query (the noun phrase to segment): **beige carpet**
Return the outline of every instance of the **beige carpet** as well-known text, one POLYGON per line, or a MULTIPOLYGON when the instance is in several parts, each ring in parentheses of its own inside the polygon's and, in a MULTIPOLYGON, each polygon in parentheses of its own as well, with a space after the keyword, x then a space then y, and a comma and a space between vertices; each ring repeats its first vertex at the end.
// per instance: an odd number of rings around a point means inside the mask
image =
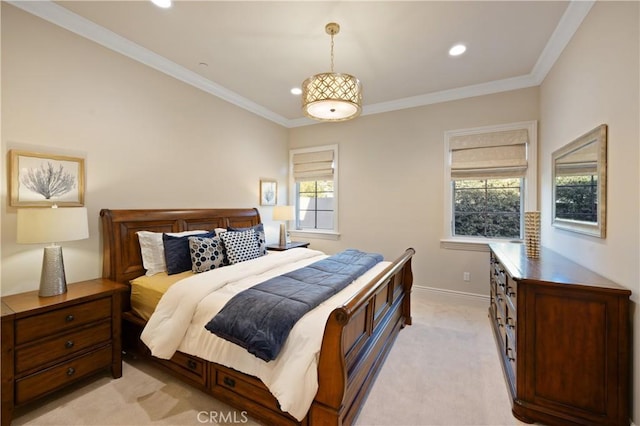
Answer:
MULTIPOLYGON (((485 309, 449 303, 433 302, 429 292, 416 289, 413 293, 413 325, 402 330, 357 420, 357 425, 521 425, 511 414, 507 391, 485 309)), ((122 378, 114 381, 107 372, 17 411, 12 425, 229 425, 233 424, 256 425, 255 421, 245 417, 243 413, 213 399, 206 394, 180 382, 154 367, 139 361, 125 358, 122 378)))

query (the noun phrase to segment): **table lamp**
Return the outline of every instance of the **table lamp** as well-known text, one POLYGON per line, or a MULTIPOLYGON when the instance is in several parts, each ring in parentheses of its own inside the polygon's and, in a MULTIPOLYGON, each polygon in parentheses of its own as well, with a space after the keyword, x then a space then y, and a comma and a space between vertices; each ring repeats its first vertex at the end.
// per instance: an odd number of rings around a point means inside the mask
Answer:
POLYGON ((286 229, 286 221, 293 220, 294 218, 294 206, 290 206, 275 206, 273 210, 273 220, 280 221, 284 221, 280 225, 280 233, 279 246, 285 246, 290 240, 288 237, 288 233, 286 229))
POLYGON ((89 238, 87 212, 85 207, 59 208, 55 205, 51 208, 41 208, 17 209, 17 243, 31 244, 36 243, 51 243, 51 245, 44 248, 43 260, 39 293, 39 297, 47 297, 62 294, 67 291, 65 273, 61 246, 57 245, 58 242, 71 241, 89 238))

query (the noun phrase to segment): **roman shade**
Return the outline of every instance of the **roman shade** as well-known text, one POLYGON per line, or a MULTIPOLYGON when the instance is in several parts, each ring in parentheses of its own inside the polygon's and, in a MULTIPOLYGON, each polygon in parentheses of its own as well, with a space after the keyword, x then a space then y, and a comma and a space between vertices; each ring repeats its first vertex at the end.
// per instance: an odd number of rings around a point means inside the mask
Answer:
POLYGON ((334 173, 334 149, 293 154, 293 177, 296 182, 315 180, 329 180, 333 179, 334 173))
POLYGON ((555 170, 556 176, 574 176, 593 175, 597 174, 597 150, 598 148, 596 143, 589 143, 589 144, 574 151, 568 153, 556 159, 555 164, 555 170))
POLYGON ((480 179, 504 177, 520 177, 526 175, 527 165, 527 155, 528 133, 526 129, 518 129, 495 132, 452 136, 449 140, 449 144, 451 167, 451 179, 480 179))

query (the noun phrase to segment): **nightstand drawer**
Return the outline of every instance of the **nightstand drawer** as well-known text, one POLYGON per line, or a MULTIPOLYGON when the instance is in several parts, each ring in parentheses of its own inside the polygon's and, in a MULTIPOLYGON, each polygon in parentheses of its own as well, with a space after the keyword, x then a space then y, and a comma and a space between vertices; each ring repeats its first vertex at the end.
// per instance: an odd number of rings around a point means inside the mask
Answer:
POLYGON ((17 405, 29 401, 68 384, 82 377, 90 374, 109 366, 112 361, 112 346, 110 345, 103 348, 76 359, 69 361, 16 381, 15 396, 15 401, 17 405))
POLYGON ((74 354, 103 342, 108 342, 111 337, 111 320, 107 319, 99 325, 85 328, 80 330, 65 334, 46 341, 42 341, 32 345, 16 349, 16 373, 21 373, 33 368, 44 365, 60 358, 74 354))
POLYGON ((111 318, 111 297, 79 304, 26 318, 16 320, 15 334, 16 344, 18 345, 29 341, 48 336, 95 321, 106 318, 111 318))

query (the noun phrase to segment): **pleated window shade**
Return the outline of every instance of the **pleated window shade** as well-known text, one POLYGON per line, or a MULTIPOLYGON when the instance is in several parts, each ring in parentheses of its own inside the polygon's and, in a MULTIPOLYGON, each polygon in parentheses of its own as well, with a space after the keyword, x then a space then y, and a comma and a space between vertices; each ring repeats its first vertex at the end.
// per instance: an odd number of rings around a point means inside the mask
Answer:
POLYGON ((333 180, 334 172, 333 164, 334 160, 334 150, 327 150, 325 151, 319 151, 303 153, 297 153, 293 155, 293 177, 296 182, 319 180, 333 180))
POLYGON ((513 130, 476 134, 453 136, 449 141, 449 146, 451 158, 451 179, 481 179, 507 177, 521 177, 526 174, 527 166, 527 153, 528 133, 526 129, 513 130))
POLYGON ((597 143, 590 143, 584 147, 569 153, 555 160, 556 168, 556 176, 572 176, 593 175, 597 174, 597 143))

